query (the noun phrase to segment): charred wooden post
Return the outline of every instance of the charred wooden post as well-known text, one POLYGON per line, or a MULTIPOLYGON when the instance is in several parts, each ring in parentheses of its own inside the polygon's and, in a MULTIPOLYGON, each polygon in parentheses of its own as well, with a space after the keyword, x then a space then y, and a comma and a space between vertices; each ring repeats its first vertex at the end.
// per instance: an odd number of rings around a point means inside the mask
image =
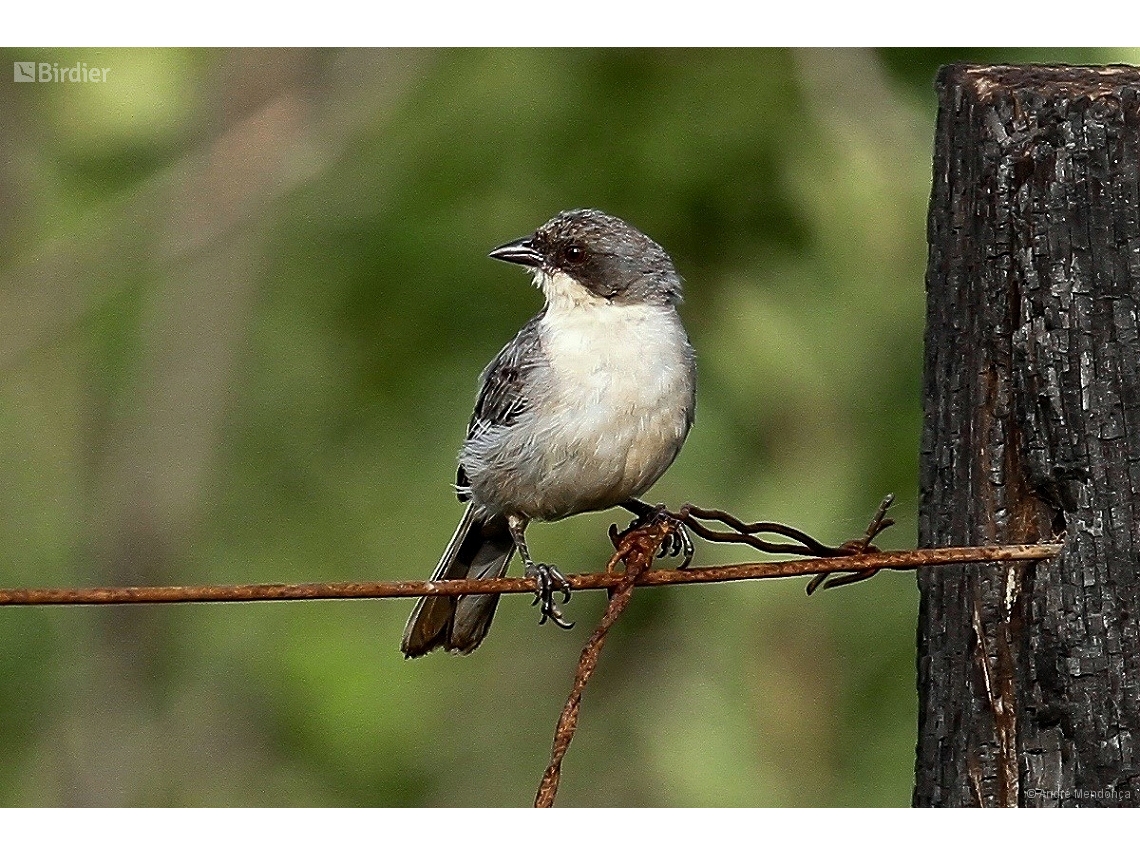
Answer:
POLYGON ((1132 806, 1140 803, 1140 363, 1140 68, 992 67, 957 65, 941 69, 930 213, 924 427, 921 456, 920 546, 1026 543, 1064 537, 1062 556, 1035 566, 979 564, 960 570, 919 570, 921 601, 918 634, 919 730, 914 805, 1132 806))

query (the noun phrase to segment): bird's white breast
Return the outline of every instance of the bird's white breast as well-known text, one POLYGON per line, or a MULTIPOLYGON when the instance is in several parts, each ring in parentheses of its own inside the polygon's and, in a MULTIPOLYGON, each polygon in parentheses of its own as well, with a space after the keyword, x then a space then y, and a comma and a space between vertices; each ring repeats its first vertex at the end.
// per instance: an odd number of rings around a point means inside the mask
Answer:
POLYGON ((641 494, 661 476, 678 452, 690 426, 693 389, 691 352, 680 320, 672 306, 613 302, 596 296, 564 274, 540 277, 548 306, 538 329, 550 382, 541 384, 545 401, 531 410, 538 414, 534 427, 543 458, 537 493, 547 505, 535 515, 546 518, 608 507, 641 494))

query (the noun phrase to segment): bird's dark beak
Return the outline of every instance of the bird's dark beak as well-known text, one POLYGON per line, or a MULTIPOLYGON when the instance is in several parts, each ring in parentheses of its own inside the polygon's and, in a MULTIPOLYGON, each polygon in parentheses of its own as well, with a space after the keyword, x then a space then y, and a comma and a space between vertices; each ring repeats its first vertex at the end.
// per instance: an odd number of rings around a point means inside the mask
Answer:
POLYGON ((490 258, 534 268, 540 267, 542 263, 542 256, 533 245, 531 237, 525 237, 502 245, 492 250, 489 254, 490 258))

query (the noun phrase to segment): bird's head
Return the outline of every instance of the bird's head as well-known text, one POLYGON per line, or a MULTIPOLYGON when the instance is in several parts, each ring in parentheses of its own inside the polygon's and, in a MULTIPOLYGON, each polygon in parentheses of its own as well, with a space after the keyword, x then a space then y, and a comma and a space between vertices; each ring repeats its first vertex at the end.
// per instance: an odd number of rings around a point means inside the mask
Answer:
POLYGON ((535 272, 535 280, 550 300, 555 291, 566 296, 620 303, 644 303, 676 305, 681 301, 681 281, 669 256, 661 246, 625 221, 594 209, 578 209, 559 213, 529 236, 499 246, 490 252, 490 257, 532 268, 535 272))

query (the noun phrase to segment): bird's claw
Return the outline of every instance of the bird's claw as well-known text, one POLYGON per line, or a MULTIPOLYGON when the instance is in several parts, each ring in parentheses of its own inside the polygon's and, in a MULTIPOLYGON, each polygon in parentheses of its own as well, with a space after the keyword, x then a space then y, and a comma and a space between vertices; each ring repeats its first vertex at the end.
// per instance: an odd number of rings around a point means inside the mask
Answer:
POLYGON ((559 607, 554 601, 555 592, 561 592, 563 605, 569 601, 571 593, 570 585, 567 579, 556 566, 545 564, 530 564, 525 571, 526 577, 535 579, 537 588, 534 604, 540 605, 540 626, 549 619, 558 626, 564 629, 570 629, 575 625, 565 619, 559 607))
POLYGON ((631 522, 627 532, 660 520, 669 520, 673 525, 663 540, 657 558, 674 557, 683 554, 684 558, 678 568, 683 570, 688 567, 695 553, 695 549, 681 516, 672 512, 664 505, 660 504, 644 515, 631 522))
POLYGON ((694 555, 695 549, 689 534, 681 521, 671 514, 663 512, 676 524, 663 541, 657 558, 675 557, 683 553, 684 557, 678 568, 683 570, 689 565, 694 555))

